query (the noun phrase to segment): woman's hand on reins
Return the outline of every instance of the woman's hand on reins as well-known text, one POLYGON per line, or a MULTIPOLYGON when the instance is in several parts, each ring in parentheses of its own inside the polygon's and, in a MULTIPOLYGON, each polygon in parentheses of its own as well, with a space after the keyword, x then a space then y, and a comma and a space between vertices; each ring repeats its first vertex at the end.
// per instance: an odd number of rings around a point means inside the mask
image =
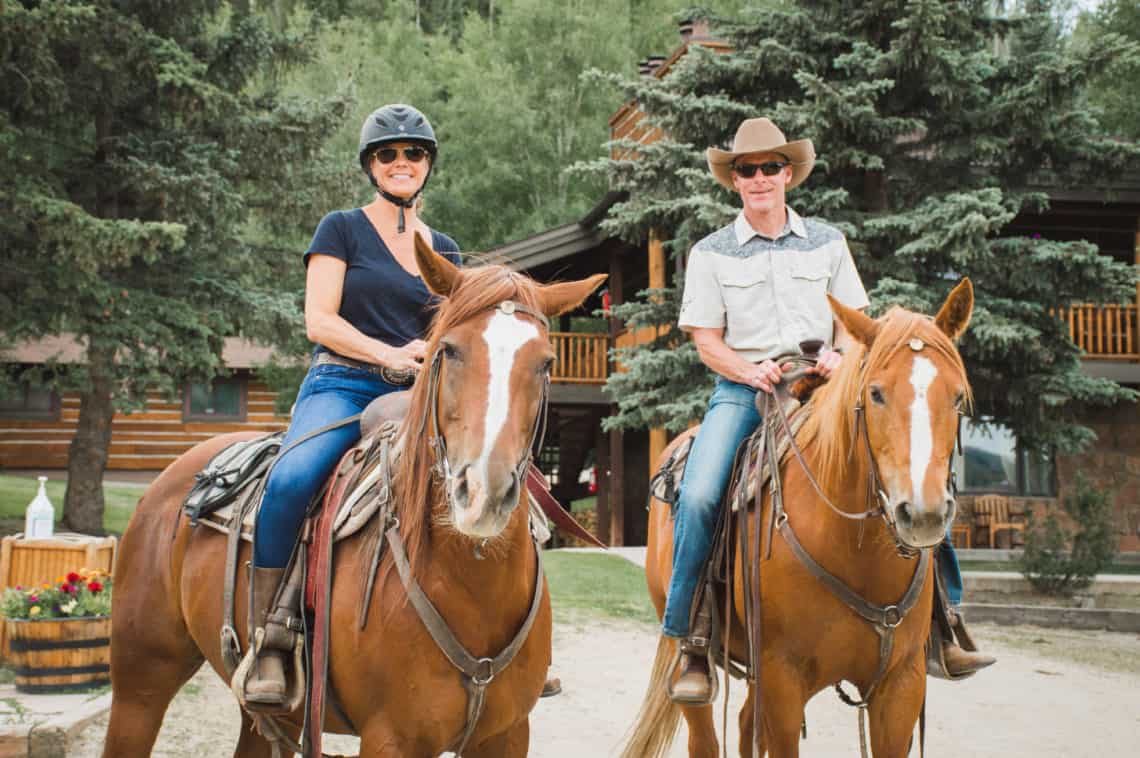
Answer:
POLYGON ((414 340, 401 347, 384 346, 386 349, 382 351, 378 357, 378 363, 394 371, 418 371, 421 367, 426 354, 427 343, 422 340, 414 340))

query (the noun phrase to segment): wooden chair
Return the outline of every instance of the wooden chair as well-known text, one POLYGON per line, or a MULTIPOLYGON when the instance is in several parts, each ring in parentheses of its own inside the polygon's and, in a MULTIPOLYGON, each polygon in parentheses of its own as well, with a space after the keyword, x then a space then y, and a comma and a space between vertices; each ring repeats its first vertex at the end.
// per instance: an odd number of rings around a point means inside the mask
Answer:
MULTIPOLYGON (((1014 521, 1010 514, 1010 498, 1003 495, 990 494, 976 497, 973 504, 974 527, 984 530, 988 533, 988 545, 991 549, 996 547, 995 537, 998 533, 1007 530, 1014 531, 1024 534, 1025 527, 1024 523, 1014 521)), ((1011 546, 1013 541, 1011 533, 1011 546)))
POLYGON ((968 549, 972 548, 972 534, 973 530, 971 514, 961 507, 954 522, 951 527, 951 542, 955 548, 963 548, 968 549))

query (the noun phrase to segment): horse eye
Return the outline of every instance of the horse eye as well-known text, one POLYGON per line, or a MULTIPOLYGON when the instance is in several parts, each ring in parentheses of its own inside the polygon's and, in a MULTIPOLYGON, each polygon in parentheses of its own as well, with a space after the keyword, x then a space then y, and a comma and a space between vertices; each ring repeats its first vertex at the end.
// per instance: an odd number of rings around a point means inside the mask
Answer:
POLYGON ((870 388, 870 395, 873 402, 879 405, 885 405, 885 399, 882 391, 880 387, 874 386, 870 388))
POLYGON ((555 362, 555 357, 548 357, 543 363, 540 370, 539 374, 548 374, 551 372, 555 362))
POLYGON ((457 347, 449 343, 444 343, 443 348, 445 359, 457 361, 462 361, 462 356, 457 347))

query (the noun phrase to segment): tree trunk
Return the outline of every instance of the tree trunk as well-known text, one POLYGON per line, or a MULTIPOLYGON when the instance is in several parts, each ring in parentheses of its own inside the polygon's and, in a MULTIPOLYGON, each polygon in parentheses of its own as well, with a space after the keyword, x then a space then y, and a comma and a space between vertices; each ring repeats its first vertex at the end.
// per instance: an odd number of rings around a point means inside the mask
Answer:
POLYGON ((64 500, 62 526, 74 532, 103 535, 104 503, 102 481, 108 458, 114 407, 112 401, 112 352, 89 348, 88 355, 91 382, 88 390, 82 394, 76 434, 69 449, 67 489, 64 500))

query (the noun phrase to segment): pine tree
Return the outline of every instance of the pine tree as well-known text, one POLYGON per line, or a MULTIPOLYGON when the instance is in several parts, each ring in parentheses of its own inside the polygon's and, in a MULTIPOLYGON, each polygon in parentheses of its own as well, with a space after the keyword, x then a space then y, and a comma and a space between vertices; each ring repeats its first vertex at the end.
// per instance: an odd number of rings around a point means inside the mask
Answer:
MULTIPOLYGON (((973 384, 978 412, 1008 424, 1028 445, 1075 451, 1093 436, 1072 418, 1078 404, 1109 404, 1135 397, 1129 389, 1082 374, 1078 351, 1050 309, 1070 302, 1117 303, 1134 295, 1135 270, 1098 253, 1094 244, 1002 235, 1019 211, 1043 210, 1048 201, 1041 184, 1100 186, 1140 155, 1137 145, 1107 138, 1081 95, 1090 78, 1115 65, 1140 59, 1137 45, 1111 33, 1098 38, 1096 47, 1070 45, 1047 2, 1025 2, 1015 11, 994 13, 992 2, 811 0, 753 12, 738 20, 713 19, 714 33, 734 46, 726 55, 696 45, 663 80, 630 80, 598 73, 600 79, 618 82, 669 138, 638 150, 637 160, 600 160, 581 169, 606 174, 613 188, 629 191, 629 200, 615 206, 604 228, 631 241, 645 240, 651 228, 670 241, 674 258, 737 213, 740 201, 714 183, 704 163, 704 147, 728 144, 742 119, 767 114, 793 139, 811 138, 820 156, 809 182, 789 193, 789 203, 804 215, 818 215, 845 231, 877 314, 896 304, 930 313, 962 275, 972 277, 978 295, 973 323, 961 346, 973 384)), ((655 342, 623 351, 619 359, 628 370, 611 378, 607 388, 620 407, 610 425, 627 428, 661 425, 676 431, 702 415, 711 385, 687 339, 675 326, 681 277, 669 287, 616 310, 632 328, 657 324, 663 332, 655 342)))
POLYGON ((9 340, 73 332, 87 351, 85 365, 52 367, 58 387, 81 391, 78 431, 71 445, 63 524, 78 531, 101 532, 103 504, 101 481, 106 466, 113 411, 142 407, 147 390, 176 391, 186 379, 207 379, 221 371, 220 351, 225 336, 285 337, 300 330, 297 304, 300 270, 296 250, 346 173, 320 155, 324 137, 344 117, 345 99, 305 100, 282 98, 276 90, 280 73, 307 58, 304 34, 275 30, 263 12, 270 3, 205 0, 27 0, 0 4, 0 150, 0 322, 9 340))

